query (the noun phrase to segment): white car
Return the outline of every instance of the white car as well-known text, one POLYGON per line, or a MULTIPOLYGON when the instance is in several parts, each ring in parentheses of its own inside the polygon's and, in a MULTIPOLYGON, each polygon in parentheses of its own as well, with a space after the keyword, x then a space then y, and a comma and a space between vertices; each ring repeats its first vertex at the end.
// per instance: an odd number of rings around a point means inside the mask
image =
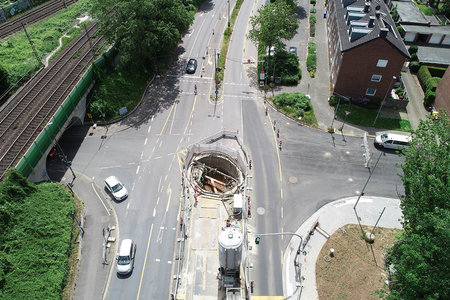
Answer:
POLYGON ((111 176, 105 179, 105 185, 108 191, 112 194, 114 198, 118 201, 124 200, 128 196, 128 192, 126 188, 124 186, 115 176, 111 176))
POLYGON ((379 147, 391 149, 396 150, 401 150, 409 146, 410 140, 411 142, 411 136, 402 135, 398 134, 390 133, 384 133, 382 134, 377 136, 374 140, 374 145, 379 147))
POLYGON ((136 249, 136 245, 133 240, 129 239, 124 239, 121 243, 117 257, 117 273, 123 275, 125 275, 131 273, 133 269, 134 265, 135 255, 136 249))

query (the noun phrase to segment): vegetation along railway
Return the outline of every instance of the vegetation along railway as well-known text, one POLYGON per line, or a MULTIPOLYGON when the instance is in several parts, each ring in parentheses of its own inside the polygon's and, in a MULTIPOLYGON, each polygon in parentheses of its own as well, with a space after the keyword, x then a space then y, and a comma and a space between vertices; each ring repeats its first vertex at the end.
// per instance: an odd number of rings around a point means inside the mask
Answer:
POLYGON ((20 91, 15 94, 9 101, 0 108, 0 179, 3 177, 8 168, 14 165, 36 138, 76 84, 96 55, 95 49, 99 49, 105 44, 105 40, 97 34, 98 26, 94 23, 88 27, 87 32, 81 35, 70 44, 57 58, 52 61, 48 67, 37 72, 20 91))
POLYGON ((0 23, 0 40, 5 38, 10 35, 18 31, 22 30, 22 24, 31 24, 36 22, 47 17, 72 4, 79 0, 68 0, 62 1, 58 0, 54 0, 45 3, 34 8, 26 12, 15 17, 11 18, 4 22, 0 23))

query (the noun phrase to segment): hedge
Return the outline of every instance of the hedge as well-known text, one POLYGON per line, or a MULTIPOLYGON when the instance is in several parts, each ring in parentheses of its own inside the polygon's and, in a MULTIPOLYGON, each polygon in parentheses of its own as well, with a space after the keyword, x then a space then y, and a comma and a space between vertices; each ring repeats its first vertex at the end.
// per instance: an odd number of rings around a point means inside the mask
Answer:
POLYGON ((418 47, 419 46, 414 45, 410 46, 408 50, 409 54, 417 53, 418 51, 418 47))
POLYGON ((431 77, 433 78, 429 78, 426 82, 426 89, 428 90, 432 90, 434 92, 436 91, 437 87, 438 86, 441 79, 438 77, 431 77))
POLYGON ((419 62, 411 62, 409 66, 409 67, 411 71, 411 72, 416 73, 417 73, 420 67, 421 66, 419 62))
POLYGON ((427 90, 425 94, 424 100, 424 104, 428 106, 431 106, 435 100, 436 94, 435 92, 431 90, 427 90))
POLYGON ((435 77, 442 78, 442 77, 445 72, 446 68, 431 67, 429 66, 422 65, 419 70, 417 75, 420 83, 423 89, 426 90, 427 86, 427 82, 430 78, 435 77))

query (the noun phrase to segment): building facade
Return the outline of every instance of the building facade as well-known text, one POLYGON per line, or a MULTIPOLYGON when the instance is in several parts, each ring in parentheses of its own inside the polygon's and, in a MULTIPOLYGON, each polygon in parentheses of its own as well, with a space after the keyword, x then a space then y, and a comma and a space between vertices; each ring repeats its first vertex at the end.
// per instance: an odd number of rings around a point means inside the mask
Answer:
POLYGON ((328 0, 328 18, 327 22, 330 75, 330 82, 334 93, 345 96, 355 98, 361 97, 370 99, 376 97, 384 99, 399 75, 405 61, 410 56, 384 2, 376 0, 367 1, 361 0, 328 0))

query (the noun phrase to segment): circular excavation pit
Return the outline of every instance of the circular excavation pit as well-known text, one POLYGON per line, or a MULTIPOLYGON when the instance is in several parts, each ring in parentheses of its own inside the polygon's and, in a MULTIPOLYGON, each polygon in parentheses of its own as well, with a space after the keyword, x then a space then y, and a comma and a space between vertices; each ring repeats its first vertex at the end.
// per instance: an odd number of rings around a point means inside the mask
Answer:
POLYGON ((210 152, 206 153, 200 153, 194 156, 192 159, 188 169, 188 174, 190 182, 194 188, 196 187, 202 194, 206 194, 210 196, 222 197, 234 194, 243 185, 244 177, 242 170, 234 160, 224 153, 214 152, 210 152))

